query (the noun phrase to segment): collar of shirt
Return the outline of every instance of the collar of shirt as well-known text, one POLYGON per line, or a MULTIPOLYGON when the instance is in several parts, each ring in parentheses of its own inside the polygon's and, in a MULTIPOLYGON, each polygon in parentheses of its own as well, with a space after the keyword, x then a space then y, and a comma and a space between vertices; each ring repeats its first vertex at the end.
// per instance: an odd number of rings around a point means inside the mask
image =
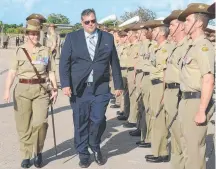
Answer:
POLYGON ((98 31, 96 30, 91 34, 87 33, 89 32, 84 31, 85 37, 87 39, 89 39, 93 34, 95 39, 96 38, 98 37, 98 31))

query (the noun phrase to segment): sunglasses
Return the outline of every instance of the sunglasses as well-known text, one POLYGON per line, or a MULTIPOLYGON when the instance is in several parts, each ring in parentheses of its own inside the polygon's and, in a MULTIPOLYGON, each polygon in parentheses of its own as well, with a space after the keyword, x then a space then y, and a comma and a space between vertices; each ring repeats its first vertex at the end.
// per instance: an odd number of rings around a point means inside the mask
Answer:
POLYGON ((94 20, 84 21, 85 26, 86 25, 89 25, 90 23, 95 24, 96 23, 96 19, 92 19, 94 20))

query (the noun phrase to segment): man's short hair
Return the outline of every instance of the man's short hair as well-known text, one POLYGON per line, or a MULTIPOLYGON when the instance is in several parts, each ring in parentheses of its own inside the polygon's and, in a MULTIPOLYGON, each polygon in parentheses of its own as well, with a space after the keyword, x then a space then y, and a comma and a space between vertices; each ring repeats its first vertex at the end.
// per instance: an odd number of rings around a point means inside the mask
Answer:
POLYGON ((159 30, 163 32, 165 37, 167 38, 169 34, 169 28, 165 26, 161 26, 160 28, 159 26, 159 30))
POLYGON ((96 14, 94 9, 86 9, 82 11, 81 16, 81 18, 82 20, 84 16, 87 16, 91 14, 92 12, 95 16, 96 18, 96 14))
POLYGON ((208 25, 209 20, 209 16, 207 14, 201 13, 195 13, 194 15, 195 19, 202 22, 203 24, 203 29, 205 29, 208 25))

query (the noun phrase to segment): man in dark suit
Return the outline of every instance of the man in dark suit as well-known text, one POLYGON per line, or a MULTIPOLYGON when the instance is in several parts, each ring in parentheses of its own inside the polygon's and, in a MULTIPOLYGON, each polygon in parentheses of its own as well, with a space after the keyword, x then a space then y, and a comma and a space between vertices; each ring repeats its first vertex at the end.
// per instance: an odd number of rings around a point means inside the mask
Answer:
POLYGON ((60 60, 60 77, 62 89, 64 94, 70 97, 71 106, 73 110, 73 114, 75 133, 75 146, 80 158, 79 167, 86 168, 90 165, 89 158, 90 154, 88 150, 89 145, 94 154, 95 161, 100 165, 104 164, 100 148, 101 137, 106 127, 106 119, 105 114, 107 106, 111 97, 109 82, 110 78, 109 69, 111 65, 116 97, 122 94, 123 84, 119 61, 117 54, 113 36, 106 32, 97 29, 97 22, 95 12, 93 9, 87 9, 82 12, 81 17, 81 22, 84 29, 79 30, 68 34, 63 47, 60 60))

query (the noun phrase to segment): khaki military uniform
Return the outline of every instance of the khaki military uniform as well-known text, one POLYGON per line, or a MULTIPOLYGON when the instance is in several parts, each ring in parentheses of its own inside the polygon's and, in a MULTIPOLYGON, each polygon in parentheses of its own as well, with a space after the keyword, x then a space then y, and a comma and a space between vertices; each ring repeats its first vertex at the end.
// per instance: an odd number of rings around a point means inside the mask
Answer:
POLYGON ((166 41, 164 41, 157 49, 155 52, 155 59, 156 57, 155 64, 153 61, 153 65, 155 66, 150 75, 150 78, 152 82, 152 86, 150 90, 150 108, 152 112, 153 127, 152 128, 152 136, 151 138, 152 150, 154 157, 163 156, 164 156, 168 155, 167 146, 168 141, 167 138, 168 132, 166 124, 166 117, 164 109, 161 104, 162 96, 163 98, 164 89, 163 80, 164 74, 164 70, 166 67, 166 61, 168 57, 171 53, 173 46, 166 41))
MULTIPOLYGON (((180 102, 179 107, 179 116, 181 128, 181 132, 182 132, 185 144, 186 149, 185 150, 185 169, 206 169, 206 162, 205 158, 206 146, 205 140, 207 132, 207 123, 200 126, 197 126, 194 121, 196 114, 199 110, 200 103, 201 99, 199 97, 195 98, 187 99, 184 92, 189 92, 189 95, 192 95, 193 92, 201 92, 202 86, 202 77, 207 74, 210 73, 214 74, 214 70, 215 52, 213 46, 210 41, 206 39, 205 35, 201 35, 193 41, 188 51, 183 58, 180 77, 180 86, 183 96, 180 102)), ((207 117, 207 121, 208 121, 213 112, 213 101, 210 102, 206 111, 207 117)))
POLYGON ((150 74, 154 66, 150 63, 155 61, 154 55, 152 55, 153 51, 157 49, 158 46, 157 46, 155 41, 151 41, 147 39, 144 41, 143 42, 142 46, 140 49, 139 55, 141 56, 142 60, 142 62, 139 62, 136 66, 141 68, 143 72, 143 76, 140 84, 142 95, 142 103, 144 107, 144 111, 142 111, 140 126, 141 130, 141 141, 145 141, 146 143, 150 143, 151 137, 152 124, 151 121, 151 114, 149 100, 150 89, 152 84, 151 85, 150 74))
MULTIPOLYGON (((14 90, 14 105, 16 125, 19 137, 21 154, 23 159, 31 159, 33 151, 35 155, 42 152, 48 126, 47 120, 48 114, 49 99, 49 95, 44 89, 41 85, 48 89, 47 83, 37 84, 30 84, 18 83, 14 90)), ((55 65, 54 58, 50 54, 49 49, 43 46, 39 45, 35 49, 35 50, 32 54, 28 53, 31 57, 33 63, 43 79, 48 77, 47 69, 49 73, 55 73, 55 65)), ((32 66, 29 61, 22 48, 25 48, 28 52, 28 46, 24 44, 17 49, 12 61, 11 68, 9 69, 16 71, 18 79, 38 79, 34 71, 32 66)))
MULTIPOLYGON (((55 60, 56 66, 56 70, 59 70, 59 66, 60 54, 59 47, 58 45, 60 44, 58 44, 60 40, 60 36, 56 33, 54 34, 50 34, 52 35, 48 34, 47 36, 46 45, 49 49, 50 48, 53 46, 53 43, 56 43, 55 53, 53 53, 53 56, 55 60)), ((60 84, 60 80, 59 71, 54 72, 56 73, 56 80, 59 86, 60 84)))
POLYGON ((167 67, 165 73, 164 81, 166 84, 166 89, 164 95, 164 104, 165 110, 168 116, 168 124, 170 124, 174 120, 171 127, 171 160, 172 168, 175 169, 184 169, 183 154, 184 147, 182 147, 181 143, 181 139, 182 135, 180 131, 180 125, 179 120, 177 116, 178 109, 178 105, 180 100, 180 75, 181 59, 185 53, 189 45, 188 42, 188 37, 185 37, 182 41, 177 44, 173 50, 171 55, 168 57, 167 62, 167 67))
POLYGON ((128 57, 127 63, 128 71, 128 86, 130 101, 130 112, 128 120, 129 123, 137 123, 138 115, 138 104, 137 99, 138 97, 136 92, 136 88, 135 77, 136 73, 135 70, 136 58, 138 55, 139 47, 139 43, 135 43, 137 44, 131 44, 129 48, 128 49, 127 55, 128 57))

